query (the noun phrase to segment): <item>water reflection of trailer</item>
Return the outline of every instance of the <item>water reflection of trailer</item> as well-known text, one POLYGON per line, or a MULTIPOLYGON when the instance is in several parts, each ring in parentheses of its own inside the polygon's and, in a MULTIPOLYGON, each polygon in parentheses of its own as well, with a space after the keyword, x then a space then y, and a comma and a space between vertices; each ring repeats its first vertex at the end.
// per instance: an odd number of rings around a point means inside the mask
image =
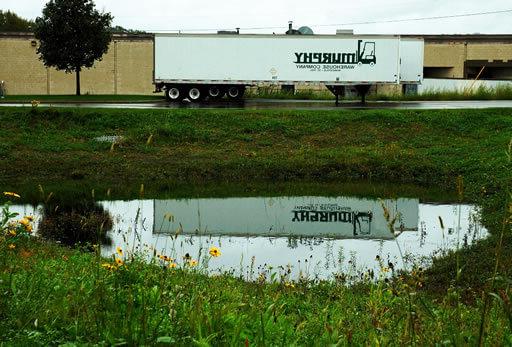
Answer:
POLYGON ((419 200, 415 199, 382 200, 384 201, 339 197, 281 197, 265 198, 252 197, 248 198, 166 200, 154 200, 154 233, 174 233, 179 229, 185 234, 228 235, 237 236, 286 236, 389 239, 393 237, 391 229, 395 232, 418 229, 419 200), (384 216, 383 204, 389 212, 391 220, 396 217, 395 224, 390 227, 384 216))

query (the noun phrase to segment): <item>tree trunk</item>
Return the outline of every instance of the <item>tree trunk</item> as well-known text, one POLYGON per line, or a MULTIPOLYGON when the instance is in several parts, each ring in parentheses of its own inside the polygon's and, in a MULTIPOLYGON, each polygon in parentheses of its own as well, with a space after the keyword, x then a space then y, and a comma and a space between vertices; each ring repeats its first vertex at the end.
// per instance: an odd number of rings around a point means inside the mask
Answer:
POLYGON ((77 67, 76 72, 76 95, 79 96, 81 95, 80 88, 80 74, 81 68, 79 67, 77 67))

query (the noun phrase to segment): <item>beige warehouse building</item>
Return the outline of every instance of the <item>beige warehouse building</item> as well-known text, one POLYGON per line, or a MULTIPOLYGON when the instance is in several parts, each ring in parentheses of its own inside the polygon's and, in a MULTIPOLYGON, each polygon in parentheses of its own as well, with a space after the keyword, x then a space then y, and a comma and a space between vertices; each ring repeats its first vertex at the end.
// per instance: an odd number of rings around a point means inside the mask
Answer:
MULTIPOLYGON (((153 62, 153 37, 149 35, 114 35, 113 39, 108 52, 93 68, 84 70, 81 74, 81 89, 83 94, 151 94, 154 89, 152 84, 153 62)), ((75 74, 70 74, 50 68, 45 67, 36 54, 37 42, 32 34, 22 33, 0 33, 0 78, 5 84, 6 94, 14 95, 75 94, 75 74)))
MULTIPOLYGON (((425 78, 475 79, 477 75, 481 79, 512 80, 512 35, 425 35, 425 49, 424 70, 425 78)), ((153 35, 114 35, 108 53, 92 68, 81 73, 81 88, 83 94, 151 94, 154 89, 152 84, 153 74, 153 35)), ((0 33, 0 80, 3 80, 6 93, 12 95, 75 94, 75 75, 44 67, 36 53, 38 43, 31 33, 0 33)))
POLYGON ((442 35, 440 36, 423 36, 425 40, 425 49, 424 72, 425 78, 457 78, 474 79, 480 74, 479 79, 506 80, 512 80, 512 35, 442 35))

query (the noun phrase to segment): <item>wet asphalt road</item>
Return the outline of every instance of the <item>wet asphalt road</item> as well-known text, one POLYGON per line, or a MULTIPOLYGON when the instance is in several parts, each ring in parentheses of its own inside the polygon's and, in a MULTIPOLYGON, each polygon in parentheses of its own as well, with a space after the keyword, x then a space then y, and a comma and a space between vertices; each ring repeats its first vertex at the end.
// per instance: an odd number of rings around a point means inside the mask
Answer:
MULTIPOLYGON (((143 109, 249 109, 277 109, 300 110, 324 110, 347 109, 473 109, 496 108, 512 108, 512 100, 480 101, 431 101, 389 102, 370 102, 363 104, 356 102, 343 102, 336 108, 334 101, 326 100, 317 101, 305 100, 282 100, 260 99, 248 99, 236 103, 230 102, 217 102, 191 103, 187 101, 180 103, 154 102, 132 103, 97 103, 87 102, 81 103, 41 102, 40 106, 67 107, 92 108, 109 108, 118 109, 122 108, 143 109)), ((31 103, 0 103, 0 106, 9 106, 30 107, 31 103)))

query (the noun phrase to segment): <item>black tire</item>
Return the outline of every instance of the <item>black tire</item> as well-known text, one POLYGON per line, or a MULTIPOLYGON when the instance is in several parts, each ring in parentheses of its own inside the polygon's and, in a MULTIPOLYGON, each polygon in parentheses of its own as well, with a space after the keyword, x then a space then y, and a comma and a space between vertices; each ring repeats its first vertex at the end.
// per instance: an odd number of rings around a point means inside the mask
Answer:
POLYGON ((185 97, 184 92, 182 87, 178 86, 174 85, 176 86, 170 86, 166 87, 165 91, 165 95, 166 99, 170 102, 181 102, 184 98, 185 97))
POLYGON ((198 102, 203 101, 206 95, 205 90, 199 86, 191 86, 187 89, 187 93, 186 96, 189 100, 191 102, 198 102))
POLYGON ((209 99, 214 100, 219 100, 223 98, 226 93, 225 89, 222 87, 218 85, 211 85, 207 87, 206 92, 207 95, 209 99))
POLYGON ((227 93, 228 97, 232 100, 238 100, 242 98, 245 92, 245 86, 229 86, 227 89, 227 93))

